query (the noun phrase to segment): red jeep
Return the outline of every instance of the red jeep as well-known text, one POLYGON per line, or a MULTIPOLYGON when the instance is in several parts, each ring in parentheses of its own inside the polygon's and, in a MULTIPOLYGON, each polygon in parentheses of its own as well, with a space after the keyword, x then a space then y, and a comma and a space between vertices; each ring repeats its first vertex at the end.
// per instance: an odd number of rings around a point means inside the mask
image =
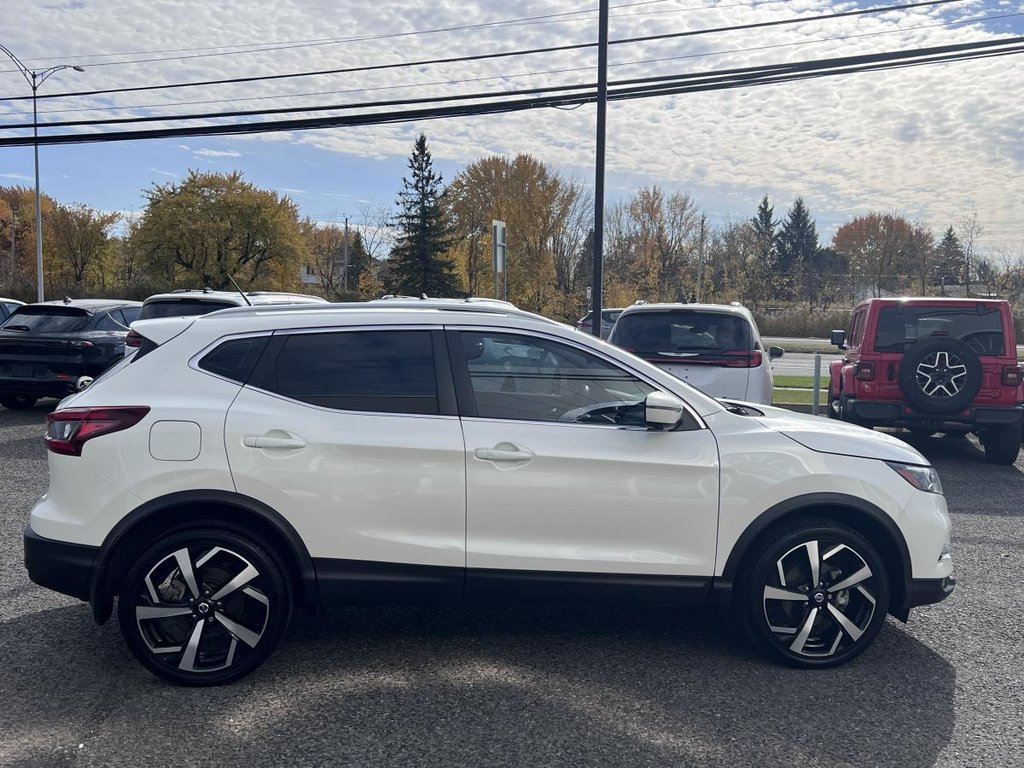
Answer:
POLYGON ((1005 300, 934 298, 881 298, 864 301, 855 308, 849 333, 833 330, 831 342, 846 352, 844 359, 830 364, 829 416, 865 426, 903 427, 922 435, 940 432, 955 436, 977 433, 990 464, 1013 465, 1020 448, 1024 410, 1022 399, 1022 369, 1018 363, 1012 314, 1005 300))

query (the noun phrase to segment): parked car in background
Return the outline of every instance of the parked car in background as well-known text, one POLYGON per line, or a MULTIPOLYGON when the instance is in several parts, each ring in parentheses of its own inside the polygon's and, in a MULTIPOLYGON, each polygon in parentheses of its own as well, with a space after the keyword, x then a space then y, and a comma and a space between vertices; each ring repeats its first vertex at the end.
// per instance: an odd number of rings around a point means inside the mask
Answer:
MULTIPOLYGON (((610 308, 601 310, 601 338, 607 339, 615 322, 624 309, 621 308, 610 308)), ((576 323, 576 328, 588 333, 592 333, 593 322, 592 324, 593 312, 590 312, 576 323)))
POLYGON ((24 305, 24 303, 14 299, 4 298, 0 297, 0 323, 4 320, 19 307, 24 305))
MULTIPOLYGON (((217 291, 207 288, 202 289, 181 289, 148 297, 143 303, 138 319, 150 319, 177 316, 197 316, 224 309, 241 306, 296 304, 320 304, 327 303, 325 299, 317 296, 285 292, 254 291, 242 293, 237 291, 217 291)), ((130 353, 141 344, 141 337, 131 332, 127 339, 125 354, 130 353)))
POLYGON ((770 361, 785 354, 781 347, 772 347, 765 351, 754 318, 748 309, 736 303, 730 305, 674 303, 659 304, 639 302, 621 312, 609 337, 610 342, 651 362, 713 397, 767 404, 771 404, 774 384, 770 361))
POLYGON ((40 397, 62 398, 75 391, 79 377, 96 377, 123 356, 130 323, 136 319, 142 306, 140 302, 115 299, 66 299, 19 306, 0 326, 0 405, 10 409, 31 408, 40 397))
POLYGON ((903 427, 920 434, 945 433, 952 436, 977 434, 990 464, 1013 465, 1020 448, 1024 418, 1022 370, 1018 361, 1012 312, 1008 301, 994 299, 914 297, 868 299, 854 308, 850 329, 833 331, 832 342, 844 351, 844 358, 830 364, 829 417, 865 426, 903 427))
MULTIPOLYGON (((47 417, 48 492, 34 505, 24 537, 25 563, 32 582, 89 601, 97 622, 114 614, 131 653, 151 672, 182 685, 219 685, 256 669, 281 641, 293 609, 365 603, 607 602, 678 607, 716 603, 734 610, 752 642, 774 659, 803 668, 831 667, 854 658, 874 640, 889 613, 906 622, 913 607, 943 600, 954 588, 949 519, 937 474, 920 452, 891 436, 766 406, 725 405, 653 365, 555 321, 491 302, 403 301, 305 307, 236 308, 199 316, 138 321, 134 327, 146 340, 138 352, 47 417)), ((42 637, 33 651, 46 657, 69 639, 42 637)))

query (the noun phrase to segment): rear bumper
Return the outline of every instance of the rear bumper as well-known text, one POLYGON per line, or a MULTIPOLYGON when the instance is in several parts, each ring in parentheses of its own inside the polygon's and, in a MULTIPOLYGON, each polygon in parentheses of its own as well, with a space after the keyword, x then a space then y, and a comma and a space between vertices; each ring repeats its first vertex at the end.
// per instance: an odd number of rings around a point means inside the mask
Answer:
POLYGON ((67 379, 36 379, 0 378, 0 394, 7 394, 28 395, 38 397, 51 397, 62 398, 77 391, 77 376, 67 379))
POLYGON ((85 601, 89 600, 98 547, 63 542, 45 538, 38 535, 28 526, 24 533, 24 561, 30 580, 41 586, 85 601))
POLYGON ((843 398, 842 405, 844 416, 860 422, 888 426, 926 426, 941 432, 943 427, 968 428, 975 426, 1018 426, 1024 423, 1024 406, 979 406, 953 414, 933 414, 918 412, 906 403, 887 401, 883 402, 858 400, 851 398, 843 398))

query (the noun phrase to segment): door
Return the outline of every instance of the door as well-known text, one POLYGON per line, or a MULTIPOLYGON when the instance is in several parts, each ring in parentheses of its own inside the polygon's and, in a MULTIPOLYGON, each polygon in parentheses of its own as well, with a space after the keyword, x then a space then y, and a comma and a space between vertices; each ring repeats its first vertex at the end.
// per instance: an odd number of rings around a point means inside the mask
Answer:
POLYGON ((459 600, 465 563, 465 476, 464 447, 442 334, 416 328, 277 333, 227 414, 225 438, 233 478, 238 492, 258 499, 282 514, 297 530, 313 557, 323 601, 344 603, 388 601, 459 600))
POLYGON ((467 481, 467 597, 496 596, 528 599, 596 597, 625 587, 650 585, 654 576, 678 577, 679 585, 705 587, 713 571, 718 515, 719 479, 717 446, 711 433, 689 415, 678 431, 648 431, 644 421, 644 397, 656 388, 614 362, 566 342, 538 335, 464 330, 450 339, 460 396, 466 447, 467 481))

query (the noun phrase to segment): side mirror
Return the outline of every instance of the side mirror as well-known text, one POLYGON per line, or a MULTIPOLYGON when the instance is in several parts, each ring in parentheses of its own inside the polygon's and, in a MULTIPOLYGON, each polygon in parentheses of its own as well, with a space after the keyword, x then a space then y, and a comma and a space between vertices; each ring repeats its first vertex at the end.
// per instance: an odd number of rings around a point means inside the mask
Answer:
POLYGON ((846 350, 846 334, 845 330, 833 330, 831 334, 831 344, 842 350, 846 350))
POLYGON ((682 418, 684 407, 683 403, 676 397, 667 393, 659 391, 654 391, 647 396, 645 402, 645 421, 648 429, 665 430, 671 429, 678 425, 682 418))
POLYGON ((768 349, 768 355, 771 360, 774 360, 783 357, 785 351, 783 348, 776 346, 770 346, 768 349))
POLYGON ((76 386, 76 390, 80 392, 89 386, 94 380, 94 378, 89 376, 82 376, 77 379, 76 386))

